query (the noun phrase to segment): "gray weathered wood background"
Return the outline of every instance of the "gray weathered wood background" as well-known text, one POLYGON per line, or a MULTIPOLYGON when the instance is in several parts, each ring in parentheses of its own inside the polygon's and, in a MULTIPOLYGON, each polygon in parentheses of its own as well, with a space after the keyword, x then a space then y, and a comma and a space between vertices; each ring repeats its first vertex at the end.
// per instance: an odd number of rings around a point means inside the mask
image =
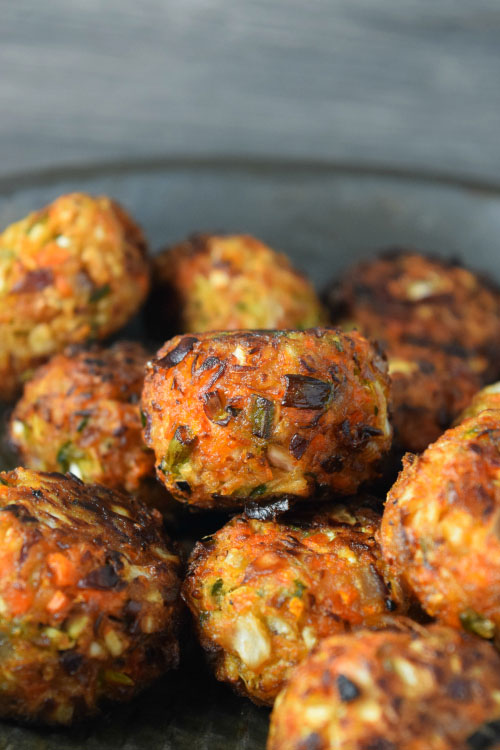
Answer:
POLYGON ((42 167, 161 155, 218 154, 297 156, 393 165, 500 180, 500 1, 491 0, 0 0, 0 175, 42 167))

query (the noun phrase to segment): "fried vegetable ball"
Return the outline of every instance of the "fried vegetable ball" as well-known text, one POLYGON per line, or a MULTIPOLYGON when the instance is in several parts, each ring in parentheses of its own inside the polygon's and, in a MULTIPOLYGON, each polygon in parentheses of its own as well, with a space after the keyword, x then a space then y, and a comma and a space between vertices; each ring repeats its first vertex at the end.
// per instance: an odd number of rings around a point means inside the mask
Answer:
POLYGON ((456 421, 456 425, 468 418, 476 416, 483 411, 488 410, 500 410, 500 382, 497 382, 486 387, 476 393, 467 407, 459 416, 456 421))
POLYGON ((82 342, 88 339, 102 339, 123 326, 136 311, 146 296, 149 285, 149 266, 144 238, 140 229, 120 206, 106 197, 94 198, 84 194, 71 194, 60 197, 48 206, 7 227, 0 236, 0 323, 2 334, 0 349, 0 398, 11 399, 36 366, 69 344, 82 342))
POLYGON ((147 354, 140 344, 120 342, 108 349, 97 347, 87 350, 70 351, 56 356, 38 370, 33 379, 26 384, 23 396, 16 406, 10 421, 9 430, 11 441, 19 453, 23 464, 37 470, 71 472, 85 482, 97 482, 112 488, 121 488, 131 492, 138 492, 147 477, 154 477, 154 454, 144 446, 142 435, 142 423, 139 403, 144 379, 144 370, 147 354))
POLYGON ((153 277, 156 285, 151 316, 156 330, 163 339, 168 332, 198 332, 210 330, 264 329, 304 329, 326 322, 325 313, 310 282, 293 267, 285 255, 276 252, 258 240, 248 235, 197 235, 155 257, 153 277))
POLYGON ((500 292, 491 283, 452 262, 440 260, 409 251, 394 250, 353 267, 340 283, 336 282, 327 292, 326 299, 334 320, 345 328, 356 327, 370 338, 377 339, 387 353, 393 384, 394 426, 397 446, 413 452, 421 452, 442 433, 465 407, 476 390, 500 372, 500 292))
POLYGON ((214 665, 217 679, 228 682, 236 689, 259 703, 272 704, 295 665, 299 663, 317 642, 329 635, 345 632, 362 624, 382 624, 393 611, 405 611, 404 595, 397 583, 384 582, 385 566, 375 537, 380 524, 380 516, 360 501, 325 510, 311 517, 262 521, 240 516, 235 518, 209 539, 197 544, 191 556, 188 574, 183 587, 183 597, 193 613, 201 643, 214 665))
POLYGON ((304 331, 217 332, 175 338, 165 344, 148 366, 141 407, 146 416, 146 443, 155 450, 158 476, 172 494, 183 502, 206 507, 241 506, 248 498, 262 504, 283 494, 306 499, 321 487, 343 494, 353 494, 362 482, 376 476, 379 459, 389 448, 392 435, 387 416, 388 379, 385 362, 368 341, 356 333, 346 335, 334 329, 317 328, 304 331))
POLYGON ((441 750, 483 750, 491 747, 491 723, 496 726, 500 711, 500 658, 490 646, 445 627, 433 626, 426 628, 373 632, 364 630, 347 635, 336 635, 325 640, 294 672, 288 684, 276 701, 271 721, 267 750, 441 750))
POLYGON ((179 607, 178 558, 169 549, 162 531, 160 514, 126 496, 97 485, 86 485, 70 475, 42 473, 20 468, 0 475, 0 624, 0 716, 30 721, 65 724, 98 712, 102 701, 126 700, 178 662, 177 624, 179 607))
POLYGON ((354 266, 339 284, 334 284, 327 293, 327 301, 336 318, 341 317, 352 321, 373 338, 390 343, 397 341, 443 350, 468 361, 472 370, 479 373, 500 372, 500 290, 490 281, 464 268, 457 262, 435 258, 412 251, 398 249, 385 252, 375 258, 354 266))
POLYGON ((500 416, 498 411, 485 411, 449 430, 419 457, 409 455, 405 457, 403 470, 387 498, 381 529, 381 542, 384 556, 395 575, 400 575, 429 614, 456 628, 463 628, 485 638, 494 638, 500 643, 500 416))

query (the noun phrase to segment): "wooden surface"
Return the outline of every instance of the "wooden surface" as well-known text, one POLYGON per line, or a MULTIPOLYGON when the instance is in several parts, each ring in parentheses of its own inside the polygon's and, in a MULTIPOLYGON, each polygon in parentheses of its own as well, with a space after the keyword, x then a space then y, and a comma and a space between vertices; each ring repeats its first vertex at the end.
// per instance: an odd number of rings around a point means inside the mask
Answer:
POLYGON ((482 177, 500 181, 500 1, 492 0, 46 0, 0 0, 0 175, 42 167, 154 155, 205 154, 249 154, 310 157, 384 164, 482 177))

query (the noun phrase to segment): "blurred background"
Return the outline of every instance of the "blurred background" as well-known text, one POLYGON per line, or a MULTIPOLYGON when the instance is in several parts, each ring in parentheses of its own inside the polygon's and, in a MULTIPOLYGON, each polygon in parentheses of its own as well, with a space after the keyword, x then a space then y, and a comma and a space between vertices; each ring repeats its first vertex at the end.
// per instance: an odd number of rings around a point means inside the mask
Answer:
POLYGON ((495 182, 500 174, 500 2, 493 0, 251 0, 0 0, 2 19, 0 27, 0 175, 68 165, 139 159, 156 156, 253 155, 353 162, 472 177, 495 182))

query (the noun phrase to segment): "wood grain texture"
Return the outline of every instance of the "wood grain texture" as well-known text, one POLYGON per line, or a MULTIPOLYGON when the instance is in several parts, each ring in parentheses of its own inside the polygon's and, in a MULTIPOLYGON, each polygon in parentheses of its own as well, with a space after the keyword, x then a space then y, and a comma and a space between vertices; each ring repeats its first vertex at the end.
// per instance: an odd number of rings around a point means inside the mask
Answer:
POLYGON ((2 19, 0 27, 0 175, 45 166, 162 154, 225 153, 315 157, 416 167, 495 179, 500 175, 500 86, 500 5, 497 0, 317 0, 95 0, 0 0, 2 19))

